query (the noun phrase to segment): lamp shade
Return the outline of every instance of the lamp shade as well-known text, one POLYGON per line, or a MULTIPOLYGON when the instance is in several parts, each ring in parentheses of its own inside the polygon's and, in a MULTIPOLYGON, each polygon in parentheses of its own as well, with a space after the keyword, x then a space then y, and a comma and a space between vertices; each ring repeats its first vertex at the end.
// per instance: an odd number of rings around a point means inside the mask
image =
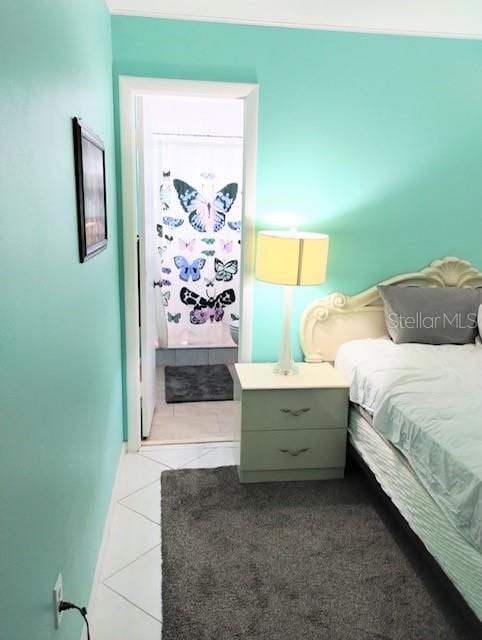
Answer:
POLYGON ((325 282, 328 256, 329 237, 323 234, 292 231, 260 231, 257 237, 256 264, 255 274, 257 279, 266 282, 285 285, 315 285, 325 282))

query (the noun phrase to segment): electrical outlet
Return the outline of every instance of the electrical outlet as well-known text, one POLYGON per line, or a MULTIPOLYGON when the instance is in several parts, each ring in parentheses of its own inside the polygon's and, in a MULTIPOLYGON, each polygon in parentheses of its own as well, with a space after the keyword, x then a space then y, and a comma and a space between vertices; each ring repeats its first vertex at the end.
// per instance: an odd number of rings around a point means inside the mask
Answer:
POLYGON ((56 581, 53 591, 53 598, 55 622, 55 628, 59 629, 62 618, 64 612, 59 610, 60 603, 63 599, 63 591, 62 576, 63 575, 59 574, 56 581))

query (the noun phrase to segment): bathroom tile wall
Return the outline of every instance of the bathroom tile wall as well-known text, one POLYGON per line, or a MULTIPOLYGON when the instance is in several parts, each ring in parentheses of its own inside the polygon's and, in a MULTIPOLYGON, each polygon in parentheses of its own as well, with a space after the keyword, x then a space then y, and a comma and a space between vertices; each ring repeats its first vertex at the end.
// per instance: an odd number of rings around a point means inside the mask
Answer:
POLYGON ((238 352, 237 347, 231 348, 219 348, 205 349, 201 348, 159 349, 156 352, 156 362, 157 366, 174 365, 195 365, 218 364, 231 364, 237 362, 238 352))

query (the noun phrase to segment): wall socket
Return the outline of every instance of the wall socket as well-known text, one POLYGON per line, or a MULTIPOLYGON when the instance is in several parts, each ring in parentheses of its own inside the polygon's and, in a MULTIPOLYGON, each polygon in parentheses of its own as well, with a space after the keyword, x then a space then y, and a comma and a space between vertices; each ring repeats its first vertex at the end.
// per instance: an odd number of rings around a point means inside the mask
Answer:
POLYGON ((64 611, 59 611, 59 606, 63 598, 63 591, 62 576, 63 575, 59 574, 56 581, 53 591, 54 617, 55 624, 55 628, 59 629, 63 615, 64 611))

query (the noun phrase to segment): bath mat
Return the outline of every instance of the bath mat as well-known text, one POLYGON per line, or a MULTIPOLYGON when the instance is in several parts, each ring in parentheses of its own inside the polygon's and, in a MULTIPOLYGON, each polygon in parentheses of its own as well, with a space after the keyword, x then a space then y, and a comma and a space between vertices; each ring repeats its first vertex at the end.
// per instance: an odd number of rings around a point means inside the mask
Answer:
POLYGON ((234 466, 215 469, 190 469, 162 472, 161 484, 163 640, 435 640, 474 640, 474 636, 445 593, 441 592, 428 570, 389 519, 364 475, 357 469, 349 470, 344 480, 279 483, 240 484, 234 466))
POLYGON ((218 365, 174 366, 165 366, 165 393, 166 403, 233 400, 233 381, 228 367, 222 363, 218 365))

